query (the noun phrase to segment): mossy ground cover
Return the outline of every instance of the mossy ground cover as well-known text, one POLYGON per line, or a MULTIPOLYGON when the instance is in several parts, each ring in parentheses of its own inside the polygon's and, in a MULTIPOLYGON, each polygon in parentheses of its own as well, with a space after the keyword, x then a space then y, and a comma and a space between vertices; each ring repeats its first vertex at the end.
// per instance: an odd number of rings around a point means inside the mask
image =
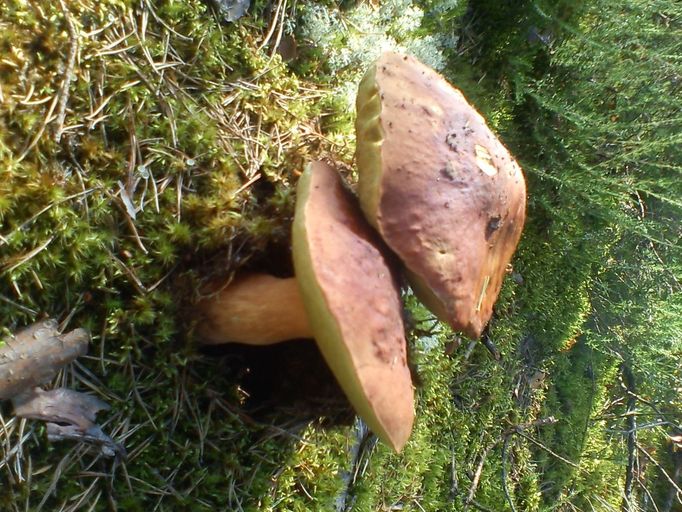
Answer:
MULTIPOLYGON (((270 478, 294 454, 294 435, 239 414, 245 395, 238 375, 248 364, 205 359, 190 342, 191 318, 185 312, 204 277, 227 276, 257 255, 276 272, 290 272, 287 250, 295 173, 311 155, 345 154, 335 148, 334 133, 321 134, 317 125, 325 117, 328 92, 292 75, 264 42, 268 29, 265 15, 239 25, 221 26, 201 3, 83 2, 43 5, 12 1, 4 7, 2 21, 2 121, 1 253, 3 329, 14 330, 47 313, 66 324, 86 326, 94 335, 89 358, 64 374, 59 382, 93 389, 113 406, 106 428, 126 445, 129 459, 122 465, 86 454, 83 446, 45 445, 43 427, 20 423, 5 410, 2 508, 82 509, 95 504, 130 510, 255 506, 278 488, 270 478), (22 453, 11 452, 21 438, 22 453)), ((330 479, 335 472, 314 465, 316 472, 330 479)))
MULTIPOLYGON (((525 2, 518 6, 447 1, 333 2, 255 2, 248 16, 233 24, 220 23, 200 1, 85 0, 45 3, 9 0, 0 15, 0 318, 7 333, 48 314, 69 327, 85 326, 94 334, 90 354, 63 372, 55 383, 94 393, 112 405, 103 427, 128 450, 127 460, 108 460, 82 445, 47 443, 42 425, 13 418, 8 404, 2 404, 0 431, 0 510, 334 510, 343 499, 347 510, 479 510, 612 509, 620 505, 624 455, 619 367, 627 354, 618 339, 645 340, 652 330, 631 325, 671 326, 659 336, 672 340, 678 331, 664 290, 676 269, 653 267, 677 254, 671 242, 640 253, 651 265, 637 274, 628 243, 649 224, 637 221, 637 192, 655 198, 658 217, 674 219, 675 181, 650 162, 658 157, 675 171, 676 158, 669 144, 639 145, 629 82, 621 77, 603 87, 616 103, 603 102, 595 114, 574 91, 583 86, 585 97, 606 97, 586 76, 612 77, 602 70, 628 58, 665 85, 675 68, 652 68, 645 57, 646 39, 634 41, 600 61, 581 29, 602 26, 604 42, 614 28, 599 21, 599 10, 525 2), (529 222, 488 334, 503 354, 501 361, 438 325, 409 295, 410 346, 417 390, 417 421, 412 440, 399 456, 367 437, 358 445, 352 415, 312 343, 293 342, 269 349, 199 349, 193 344, 191 308, 203 283, 247 268, 291 275, 289 240, 295 182, 306 159, 335 158, 353 183, 352 91, 365 63, 383 47, 404 48, 440 69, 476 103, 525 166, 530 187, 529 222), (614 293, 617 283, 638 278, 647 285, 639 298, 614 293), (643 186, 635 187, 634 161, 649 165, 643 186), (284 40, 298 44, 282 58, 275 49, 284 40), (613 329, 612 316, 627 320, 613 329), (610 170, 596 175, 594 164, 610 170), (567 93, 560 80, 574 85, 567 93)), ((666 370, 642 392, 675 388, 674 343, 667 346, 633 345, 639 360, 666 370)), ((679 17, 662 2, 647 20, 651 38, 666 25, 677 31, 679 17)), ((649 136, 675 125, 672 117, 650 119, 649 136)), ((675 227, 662 223, 661 232, 641 239, 676 241, 675 227)), ((662 451, 662 437, 653 430, 639 441, 662 451)), ((638 1, 614 10, 622 18, 642 12, 638 1)))

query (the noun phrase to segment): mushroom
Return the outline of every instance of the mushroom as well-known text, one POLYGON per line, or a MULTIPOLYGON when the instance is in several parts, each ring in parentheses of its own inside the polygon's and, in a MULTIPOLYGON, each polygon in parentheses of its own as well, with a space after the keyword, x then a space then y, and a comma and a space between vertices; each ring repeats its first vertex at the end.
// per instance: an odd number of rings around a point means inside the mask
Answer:
POLYGON ((300 179, 297 190, 298 198, 292 236, 295 271, 315 338, 323 355, 355 409, 375 433, 397 451, 401 449, 410 435, 414 415, 413 392, 407 359, 399 289, 381 243, 363 217, 352 194, 343 184, 337 172, 321 161, 309 166, 300 179))
POLYGON ((264 344, 299 337, 314 337, 324 358, 356 411, 376 434, 396 451, 400 451, 409 437, 414 419, 413 389, 408 365, 399 288, 382 242, 363 217, 356 199, 333 168, 321 161, 308 165, 299 181, 292 237, 295 278, 281 279, 260 275, 243 276, 199 305, 203 319, 198 331, 211 343, 231 341, 255 344, 264 344))
POLYGON ((195 332, 204 344, 220 344, 228 342, 235 342, 253 345, 266 345, 292 339, 313 337, 297 283, 295 278, 279 278, 264 274, 247 274, 238 277, 222 288, 207 294, 198 304, 200 319, 195 332))
POLYGON ((357 98, 357 144, 356 157, 359 175, 358 190, 361 206, 367 218, 406 266, 407 276, 417 296, 441 319, 472 337, 479 337, 492 314, 492 307, 499 293, 506 270, 520 237, 525 217, 525 184, 522 171, 507 150, 487 126, 484 119, 466 100, 462 94, 437 73, 410 56, 386 52, 370 67, 361 82, 357 98))

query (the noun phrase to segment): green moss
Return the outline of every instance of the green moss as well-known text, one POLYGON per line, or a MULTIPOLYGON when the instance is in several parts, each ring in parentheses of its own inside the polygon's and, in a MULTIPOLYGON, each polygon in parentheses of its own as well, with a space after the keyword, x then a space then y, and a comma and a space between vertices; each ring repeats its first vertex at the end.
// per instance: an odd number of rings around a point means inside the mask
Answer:
POLYGON ((592 421, 592 416, 602 410, 609 398, 609 389, 615 379, 618 367, 616 360, 592 349, 583 337, 573 348, 562 356, 555 358, 552 383, 543 406, 545 414, 552 414, 558 419, 558 424, 544 428, 540 439, 544 445, 553 447, 560 456, 575 464, 577 468, 546 452, 538 452, 540 463, 544 469, 543 480, 548 483, 543 492, 545 504, 555 503, 558 499, 565 499, 578 506, 587 506, 595 496, 612 501, 611 505, 618 506, 622 474, 620 465, 614 457, 613 447, 604 431, 604 422, 592 421))
MULTIPOLYGON (((500 468, 517 511, 562 506, 588 509, 598 498, 618 508, 625 455, 617 374, 618 357, 633 361, 643 396, 656 397, 664 412, 679 411, 679 294, 679 266, 676 133, 675 44, 679 17, 671 2, 655 2, 655 14, 642 2, 578 4, 538 2, 386 2, 376 9, 366 2, 294 2, 286 11, 284 31, 297 39, 299 56, 284 64, 269 45, 258 49, 272 18, 271 2, 255 2, 250 15, 235 24, 218 24, 200 1, 82 0, 66 3, 79 33, 79 49, 60 142, 56 142, 58 95, 71 42, 67 22, 59 4, 8 0, 0 16, 0 308, 3 336, 45 314, 88 328, 94 336, 90 356, 65 373, 64 382, 94 392, 113 405, 104 428, 126 445, 130 456, 124 467, 77 451, 69 443, 47 444, 43 427, 36 424, 20 458, 0 469, 0 509, 35 508, 44 497, 44 511, 78 506, 130 510, 330 510, 347 485, 340 475, 349 468, 352 431, 344 426, 330 427, 322 412, 291 418, 292 410, 264 402, 268 415, 253 417, 244 383, 253 362, 236 353, 210 358, 191 344, 192 299, 205 281, 247 267, 290 273, 289 238, 298 173, 309 158, 330 157, 352 164, 354 148, 352 99, 369 44, 394 43, 433 60, 481 111, 521 161, 529 183, 528 223, 514 263, 514 279, 505 283, 488 334, 503 355, 500 363, 441 326, 408 296, 418 412, 413 438, 399 457, 379 444, 367 453, 348 492, 356 510, 463 510, 481 454, 486 453, 475 501, 493 510, 510 510, 500 468), (524 429, 525 437, 509 430, 553 415, 558 423, 524 429), (552 35, 550 45, 531 40, 532 30, 552 35), (576 470, 529 439, 580 465, 576 470)), ((640 431, 640 442, 670 469, 661 428, 640 431)), ((15 446, 20 432, 11 422, 0 446, 15 446)), ((651 486, 657 499, 667 495, 665 486, 651 486)))
MULTIPOLYGON (((246 20, 243 24, 220 27, 200 2, 155 2, 152 11, 146 3, 84 0, 68 4, 69 15, 79 32, 79 55, 69 93, 61 143, 54 141, 58 123, 47 115, 62 79, 70 42, 65 17, 58 3, 39 6, 16 0, 6 5, 1 17, 0 114, 0 261, 1 313, 9 330, 33 322, 35 310, 89 328, 93 335, 92 358, 85 361, 93 387, 113 406, 108 431, 123 437, 131 457, 126 464, 126 477, 114 480, 111 500, 127 510, 146 510, 159 501, 172 508, 212 509, 254 501, 268 489, 270 476, 290 458, 287 446, 266 436, 267 425, 246 426, 238 416, 214 411, 216 400, 240 407, 235 376, 214 365, 199 373, 196 350, 187 344, 184 308, 190 305, 199 276, 230 273, 271 242, 287 240, 292 203, 291 185, 304 161, 328 147, 313 129, 321 107, 298 94, 303 86, 322 99, 328 94, 296 78, 281 63, 256 49, 262 34, 246 20)), ((66 463, 57 494, 48 497, 45 506, 54 509, 101 477, 74 480, 81 463, 66 463)), ((34 467, 56 463, 70 447, 62 443, 32 453, 34 467)), ((9 503, 26 487, 3 483, 0 502, 9 503)), ((51 482, 49 478, 35 478, 30 500, 39 500, 51 482)), ((328 471, 321 458, 310 478, 328 471)), ((86 503, 98 503, 97 494, 85 496, 86 503)))

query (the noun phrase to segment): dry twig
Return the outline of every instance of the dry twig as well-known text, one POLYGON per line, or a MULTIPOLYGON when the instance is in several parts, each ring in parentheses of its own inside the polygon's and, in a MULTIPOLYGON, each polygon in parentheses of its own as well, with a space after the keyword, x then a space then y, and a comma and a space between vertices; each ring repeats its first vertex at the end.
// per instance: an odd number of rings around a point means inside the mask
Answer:
POLYGON ((474 499, 481 477, 483 468, 489 452, 500 442, 498 440, 486 446, 479 457, 479 459, 465 503, 463 509, 466 510, 468 506, 474 503, 474 499))
POLYGON ((74 72, 79 45, 78 32, 73 19, 64 0, 60 0, 60 6, 64 15, 69 35, 69 49, 63 79, 57 97, 59 98, 57 110, 55 134, 54 138, 58 144, 61 140, 69 97, 69 91, 71 83, 75 77, 74 72))
POLYGON ((682 490, 675 481, 660 463, 658 463, 639 443, 635 443, 637 448, 662 474, 676 492, 678 499, 682 501, 682 490))
POLYGON ((9 399, 51 379, 61 368, 86 352, 89 339, 87 332, 80 328, 64 335, 59 335, 57 324, 54 320, 46 320, 37 323, 19 332, 4 343, 0 348, 0 399, 9 399))

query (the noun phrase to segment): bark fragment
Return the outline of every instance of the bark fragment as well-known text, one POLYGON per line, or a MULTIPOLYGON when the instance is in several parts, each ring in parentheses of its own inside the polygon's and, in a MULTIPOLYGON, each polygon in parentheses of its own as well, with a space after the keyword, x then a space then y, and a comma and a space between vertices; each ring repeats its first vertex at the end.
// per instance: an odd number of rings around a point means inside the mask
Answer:
POLYGON ((68 439, 85 442, 99 446, 102 454, 109 456, 125 456, 124 448, 107 436, 95 422, 98 411, 110 409, 107 404, 92 396, 64 388, 46 391, 37 386, 51 380, 61 368, 87 352, 90 337, 87 331, 80 328, 60 335, 56 320, 49 319, 37 322, 6 339, 0 346, 0 400, 11 399, 17 416, 47 422, 48 441, 56 441, 68 439))
POLYGON ((87 352, 90 335, 83 329, 76 329, 68 333, 60 335, 55 320, 50 319, 37 322, 13 335, 0 346, 0 400, 11 398, 48 381, 64 366, 87 352))
POLYGON ((23 418, 39 420, 47 422, 48 441, 57 441, 69 439, 98 445, 105 456, 125 455, 123 447, 114 441, 101 430, 100 426, 95 423, 96 416, 99 411, 110 409, 108 405, 95 397, 69 389, 62 388, 46 391, 36 387, 19 395, 12 399, 16 415, 23 418))

